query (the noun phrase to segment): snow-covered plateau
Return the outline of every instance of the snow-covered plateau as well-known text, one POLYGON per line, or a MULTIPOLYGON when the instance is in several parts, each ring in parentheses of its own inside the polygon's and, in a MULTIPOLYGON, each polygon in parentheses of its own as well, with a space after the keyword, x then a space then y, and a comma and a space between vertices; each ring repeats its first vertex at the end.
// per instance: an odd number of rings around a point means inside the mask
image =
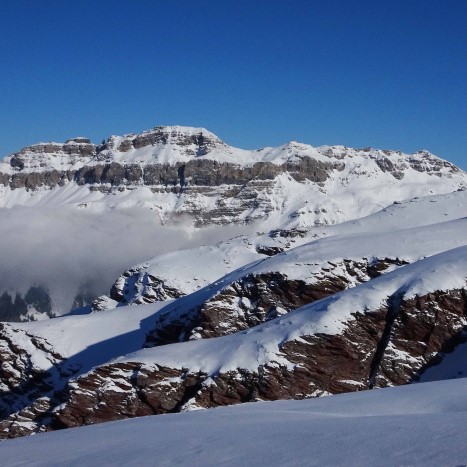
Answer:
MULTIPOLYGON (((458 465, 467 463, 465 445, 467 348, 467 176, 462 170, 425 151, 409 155, 395 151, 308 146, 294 141, 281 147, 247 151, 228 146, 206 129, 179 127, 157 127, 144 133, 112 137, 98 146, 81 137, 63 143, 40 143, 5 158, 0 167, 0 214, 47 209, 71 214, 77 227, 84 211, 99 220, 111 249, 104 249, 95 235, 96 246, 64 229, 73 239, 70 264, 82 255, 102 276, 107 256, 121 256, 121 267, 110 290, 76 310, 54 309, 61 316, 37 321, 0 323, 0 439, 0 454, 4 465, 149 464, 229 465, 233 464, 284 465, 458 465), (130 214, 137 211, 151 215, 149 224, 130 214), (151 236, 159 249, 151 250, 151 236)), ((31 316, 46 317, 39 308, 48 300, 39 283, 30 283, 34 293, 18 294, 31 316)), ((65 280, 54 279, 63 295, 77 293, 65 280)), ((20 282, 20 270, 4 274, 10 283, 20 282)), ((25 237, 24 247, 42 245, 37 239, 25 237)), ((50 228, 47 222, 37 226, 41 234, 50 228)), ((17 236, 16 229, 6 230, 4 235, 17 236)), ((64 247, 59 238, 53 238, 57 248, 64 247)))

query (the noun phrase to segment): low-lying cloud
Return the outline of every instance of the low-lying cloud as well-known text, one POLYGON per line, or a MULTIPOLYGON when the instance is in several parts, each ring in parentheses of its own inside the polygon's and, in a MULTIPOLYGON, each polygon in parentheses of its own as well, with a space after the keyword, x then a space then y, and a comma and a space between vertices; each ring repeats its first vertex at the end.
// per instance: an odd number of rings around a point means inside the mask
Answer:
POLYGON ((96 296, 108 292, 115 279, 128 267, 163 253, 216 242, 246 232, 248 228, 236 227, 210 227, 197 230, 187 223, 170 226, 162 226, 157 215, 152 211, 140 209, 115 210, 102 213, 89 212, 71 207, 59 207, 16 207, 12 209, 0 209, 0 294, 6 291, 24 293, 33 285, 45 286, 50 292, 53 301, 63 314, 68 311, 78 290, 85 284, 91 284, 92 291, 96 296))

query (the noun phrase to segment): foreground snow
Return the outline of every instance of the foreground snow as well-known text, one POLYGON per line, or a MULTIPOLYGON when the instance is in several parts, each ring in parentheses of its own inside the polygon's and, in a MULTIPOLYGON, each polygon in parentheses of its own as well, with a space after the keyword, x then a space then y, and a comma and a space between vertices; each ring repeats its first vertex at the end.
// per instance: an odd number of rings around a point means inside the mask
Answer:
POLYGON ((240 406, 120 421, 45 434, 3 442, 0 446, 1 463, 6 466, 103 465, 341 465, 464 465, 467 458, 467 378, 379 390, 367 391, 310 400, 244 404, 240 406))

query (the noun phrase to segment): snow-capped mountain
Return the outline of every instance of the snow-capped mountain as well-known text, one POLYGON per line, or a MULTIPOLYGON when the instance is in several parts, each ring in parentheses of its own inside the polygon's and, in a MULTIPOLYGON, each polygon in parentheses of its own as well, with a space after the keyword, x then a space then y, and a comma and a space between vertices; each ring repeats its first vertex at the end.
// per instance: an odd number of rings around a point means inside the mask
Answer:
MULTIPOLYGON (((132 212, 139 209, 161 220, 160 229, 175 235, 174 225, 198 233, 205 242, 175 242, 133 267, 130 262, 110 290, 87 306, 60 317, 36 322, 0 323, 0 439, 139 416, 179 412, 248 402, 315 397, 457 376, 464 370, 459 353, 464 351, 467 269, 467 175, 457 167, 424 151, 410 155, 392 151, 330 147, 317 148, 293 142, 280 147, 248 151, 232 148, 208 131, 200 128, 158 127, 147 132, 110 138, 98 146, 83 138, 31 146, 4 159, 0 166, 0 202, 4 213, 54 207, 79 220, 79 213, 92 213, 104 225, 115 212, 132 212), (249 232, 233 235, 227 225, 250 224, 249 232)), ((2 295, 0 302, 36 316, 54 315, 54 305, 45 290, 32 283, 24 294, 2 295)), ((130 243, 144 242, 142 228, 159 239, 152 225, 131 229, 119 220, 116 230, 132 233, 125 243, 114 239, 111 254, 119 255, 130 243)), ((86 244, 98 261, 102 251, 86 244)))
MULTIPOLYGON (((232 240, 232 233, 218 231, 217 240, 226 240, 215 247, 208 242, 204 248, 190 251, 192 261, 185 261, 179 250, 188 248, 185 241, 166 249, 172 253, 153 262, 143 263, 134 268, 133 264, 160 252, 123 258, 122 251, 133 250, 136 243, 128 234, 114 240, 122 258, 117 271, 129 268, 115 284, 110 298, 102 297, 94 305, 94 309, 109 308, 118 303, 148 303, 156 299, 174 298, 193 291, 246 263, 281 252, 327 234, 325 227, 366 216, 403 200, 464 190, 467 185, 467 175, 455 166, 425 151, 412 154, 368 148, 354 149, 341 146, 314 147, 292 141, 280 147, 245 150, 229 146, 212 133, 202 128, 172 126, 155 128, 138 134, 112 136, 98 146, 82 136, 63 143, 41 143, 27 147, 0 162, 0 206, 12 212, 20 208, 34 212, 50 209, 45 218, 53 217, 55 208, 67 219, 86 214, 95 219, 87 229, 94 229, 109 212, 125 214, 137 210, 148 211, 153 225, 145 225, 145 238, 160 238, 155 226, 187 226, 248 225, 252 234, 232 240), (202 268, 201 273, 184 272, 189 264, 198 264, 200 260, 211 267, 202 268), (140 290, 134 296, 132 280, 140 290)), ((40 273, 25 283, 14 282, 0 289, 0 319, 10 321, 46 318, 67 313, 73 308, 86 305, 108 290, 88 281, 84 271, 81 278, 70 273, 71 264, 67 271, 57 272, 62 280, 70 276, 66 295, 40 273)), ((26 220, 14 228, 22 231, 31 229, 27 212, 23 211, 26 220)), ((89 250, 93 247, 78 240, 68 248, 89 250)), ((21 247, 37 243, 26 238, 21 247)), ((115 265, 107 284, 115 279, 115 265)), ((10 217, 1 212, 6 226, 10 217)), ((50 230, 58 230, 52 223, 50 230)))
POLYGON ((100 211, 110 208, 141 206, 152 210, 164 222, 187 217, 197 225, 242 223, 268 219, 272 229, 280 224, 297 227, 307 227, 319 224, 332 224, 367 215, 396 201, 426 195, 452 192, 467 185, 466 174, 455 166, 425 151, 409 155, 396 151, 326 146, 317 148, 292 141, 282 146, 249 151, 230 147, 204 128, 175 127, 160 127, 138 134, 111 137, 101 145, 95 145, 85 138, 75 138, 64 143, 43 143, 27 147, 0 162, 0 206, 33 205, 68 205, 100 211))

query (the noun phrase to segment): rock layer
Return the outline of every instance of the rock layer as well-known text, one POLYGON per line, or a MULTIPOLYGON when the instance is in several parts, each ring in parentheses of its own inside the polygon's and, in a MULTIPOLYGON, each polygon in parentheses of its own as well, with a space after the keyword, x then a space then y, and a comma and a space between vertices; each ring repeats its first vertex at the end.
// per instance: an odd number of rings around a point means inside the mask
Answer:
MULTIPOLYGON (((330 181, 330 189, 337 184, 344 187, 354 179, 381 178, 385 184, 397 186, 402 185, 406 176, 411 173, 420 182, 420 172, 428 178, 415 194, 429 194, 425 187, 429 180, 440 178, 448 182, 448 191, 464 187, 466 183, 465 174, 457 167, 424 151, 410 155, 394 151, 349 148, 340 146, 313 147, 294 142, 275 148, 265 148, 254 151, 246 151, 228 146, 207 130, 181 127, 157 127, 144 133, 111 137, 101 145, 91 144, 87 138, 75 138, 64 143, 42 143, 28 147, 4 159, 0 166, 0 191, 23 190, 42 193, 71 185, 83 188, 83 199, 90 191, 110 195, 149 187, 153 195, 152 209, 158 211, 163 219, 188 215, 195 220, 196 225, 243 223, 266 218, 272 211, 284 209, 280 196, 285 184, 294 182, 309 187, 301 208, 287 214, 293 218, 308 213, 307 224, 337 222, 336 216, 324 215, 317 195, 328 193, 324 187, 330 181), (168 206, 160 206, 160 202, 167 203, 167 194, 171 194, 168 206), (306 206, 309 197, 314 199, 313 206, 306 206)), ((356 197, 353 189, 349 195, 356 197)), ((384 198, 383 203, 393 202, 384 198)))

